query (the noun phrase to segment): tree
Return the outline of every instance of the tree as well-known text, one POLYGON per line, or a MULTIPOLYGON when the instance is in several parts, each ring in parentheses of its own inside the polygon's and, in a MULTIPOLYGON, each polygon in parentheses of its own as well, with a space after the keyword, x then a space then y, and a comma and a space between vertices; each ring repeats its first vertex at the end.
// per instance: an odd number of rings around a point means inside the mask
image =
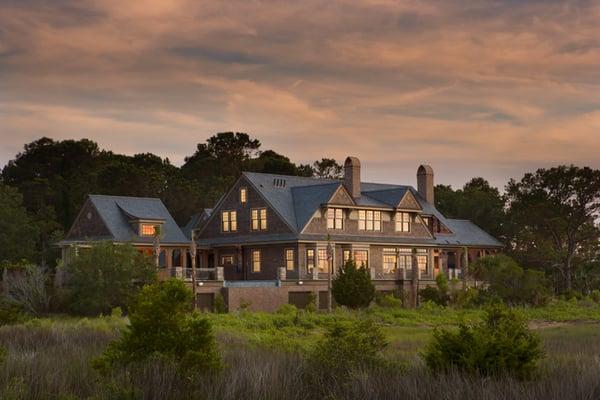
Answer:
POLYGON ((485 281, 488 285, 485 290, 489 296, 499 298, 506 303, 513 305, 519 304, 542 305, 548 300, 549 296, 548 286, 546 278, 543 272, 530 269, 524 269, 513 259, 503 254, 498 255, 482 257, 470 266, 477 279, 485 281))
POLYGON ((215 372, 221 368, 221 361, 218 353, 216 340, 209 320, 192 311, 193 297, 191 292, 180 279, 173 279, 145 286, 133 299, 129 307, 129 316, 130 322, 119 339, 111 343, 101 358, 95 361, 95 366, 105 372, 114 366, 127 366, 156 358, 163 358, 178 363, 184 373, 215 372))
POLYGON ((149 257, 140 253, 132 246, 128 244, 118 245, 107 242, 99 242, 88 248, 79 248, 78 254, 73 256, 71 261, 65 266, 67 281, 67 291, 70 309, 77 313, 88 315, 96 315, 102 313, 109 313, 114 307, 125 307, 130 299, 142 284, 154 281, 156 277, 156 267, 149 257))
POLYGON ((356 264, 354 260, 348 260, 339 270, 332 282, 332 293, 337 303, 352 308, 358 308, 367 307, 375 297, 375 288, 371 280, 369 270, 363 266, 357 268, 356 264))
POLYGON ((337 163, 335 159, 323 158, 319 161, 314 161, 312 168, 314 172, 314 176, 318 178, 334 179, 338 179, 342 178, 342 166, 337 163))
POLYGON ((28 264, 26 265, 12 266, 5 276, 7 289, 6 297, 8 302, 33 315, 39 316, 49 311, 50 307, 50 296, 47 290, 48 279, 48 275, 44 269, 35 265, 28 264))
POLYGON ((571 165, 554 167, 549 169, 539 169, 534 173, 526 173, 519 183, 511 179, 506 188, 509 206, 510 236, 510 248, 516 255, 529 264, 537 265, 548 270, 554 269, 560 273, 561 289, 569 291, 573 286, 574 261, 576 257, 591 246, 596 246, 600 237, 600 230, 595 221, 600 211, 600 171, 586 167, 582 168, 571 165))
POLYGON ((31 260, 35 259, 35 247, 37 235, 37 231, 23 206, 22 197, 18 190, 0 183, 0 263, 11 263, 18 262, 24 259, 31 260))
POLYGON ((450 218, 455 218, 468 219, 480 227, 494 236, 500 238, 504 238, 505 234, 504 229, 505 213, 504 209, 505 205, 505 200, 497 188, 491 186, 488 181, 482 178, 473 178, 462 187, 464 188, 454 191, 451 186, 443 185, 436 185, 435 190, 435 199, 436 207, 446 216, 450 218))
POLYGON ((302 165, 298 166, 290 161, 289 158, 279 154, 272 150, 267 150, 260 153, 259 157, 248 160, 246 169, 249 171, 267 173, 287 175, 299 175, 312 176, 312 170, 306 170, 306 166, 302 165))

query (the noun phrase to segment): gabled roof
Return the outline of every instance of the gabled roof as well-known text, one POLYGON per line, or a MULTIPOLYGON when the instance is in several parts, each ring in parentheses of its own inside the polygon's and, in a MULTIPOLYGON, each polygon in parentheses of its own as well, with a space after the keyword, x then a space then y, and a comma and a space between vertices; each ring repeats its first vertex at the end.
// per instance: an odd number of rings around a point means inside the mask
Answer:
POLYGON ((118 242, 153 243, 153 237, 142 237, 131 222, 133 220, 156 221, 162 223, 162 234, 161 243, 170 244, 183 244, 189 242, 160 199, 156 198, 126 197, 122 196, 88 195, 89 200, 97 211, 100 217, 111 234, 111 238, 97 238, 93 237, 79 238, 70 238, 62 243, 77 241, 98 240, 111 240, 118 242))
MULTIPOLYGON (((290 240, 292 237, 297 240, 309 239, 322 240, 316 237, 320 235, 308 235, 302 233, 304 228, 310 221, 313 215, 318 211, 322 204, 326 203, 343 184, 341 180, 333 179, 320 179, 314 178, 250 172, 243 172, 244 176, 292 229, 293 234, 287 235, 276 235, 269 239, 273 241, 290 240)), ((363 239, 370 241, 393 242, 398 241, 404 243, 417 242, 423 244, 437 245, 441 244, 458 246, 477 245, 501 247, 501 243, 471 222, 464 220, 454 220, 448 219, 437 210, 434 205, 428 203, 412 186, 376 183, 361 182, 361 196, 353 200, 357 206, 395 209, 409 190, 422 210, 423 214, 435 216, 443 224, 453 232, 449 234, 440 234, 431 239, 399 238, 382 237, 378 238, 371 236, 363 239)), ((220 238, 216 242, 224 243, 241 239, 241 237, 231 238, 220 238)), ((332 241, 337 239, 344 240, 343 236, 331 234, 332 241)), ((249 236, 248 240, 258 239, 254 236, 249 236)), ((352 240, 357 241, 356 237, 352 236, 352 240)), ((261 241, 266 238, 262 234, 261 241)))
POLYGON ((181 227, 181 231, 186 237, 189 241, 191 238, 191 234, 193 229, 199 228, 210 216, 213 209, 207 208, 202 211, 202 212, 192 215, 190 219, 185 226, 181 227))

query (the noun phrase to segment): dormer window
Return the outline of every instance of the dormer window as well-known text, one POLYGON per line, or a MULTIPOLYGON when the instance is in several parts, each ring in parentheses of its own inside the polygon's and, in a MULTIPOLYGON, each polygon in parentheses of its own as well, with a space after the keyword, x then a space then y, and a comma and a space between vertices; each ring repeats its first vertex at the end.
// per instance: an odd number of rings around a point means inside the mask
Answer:
POLYGON ((140 235, 143 236, 154 236, 157 229, 159 229, 159 225, 153 224, 142 223, 140 227, 140 235))
POLYGON ((381 231, 381 212, 379 211, 363 210, 359 210, 358 228, 359 230, 376 231, 381 231))
POLYGON ((403 212, 400 212, 396 213, 396 219, 395 223, 397 232, 410 232, 410 222, 411 218, 410 213, 403 212))
POLYGON ((328 209, 327 210, 327 228, 330 229, 343 229, 343 210, 338 208, 330 208, 328 209))
POLYGON ((242 204, 246 204, 247 202, 247 189, 246 187, 242 187, 241 189, 240 187, 240 203, 242 204))

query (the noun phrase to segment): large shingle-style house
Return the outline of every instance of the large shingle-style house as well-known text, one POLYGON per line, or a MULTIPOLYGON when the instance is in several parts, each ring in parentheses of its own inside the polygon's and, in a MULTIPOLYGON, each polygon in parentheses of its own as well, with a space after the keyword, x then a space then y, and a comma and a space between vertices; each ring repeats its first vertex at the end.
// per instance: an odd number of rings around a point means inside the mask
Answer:
MULTIPOLYGON (((164 239, 160 247, 173 250, 166 257, 162 274, 188 279, 191 275, 190 250, 185 242, 193 238, 196 245, 197 296, 200 306, 210 307, 217 293, 221 293, 230 309, 236 309, 246 302, 256 309, 272 310, 287 302, 302 306, 314 295, 322 308, 327 302, 327 284, 330 270, 336 271, 346 260, 351 259, 369 269, 377 290, 388 292, 396 290, 410 293, 433 282, 437 274, 443 272, 449 276, 461 278, 463 267, 481 256, 498 251, 503 245, 470 221, 445 218, 434 206, 434 175, 431 166, 421 165, 417 172, 417 189, 403 185, 361 182, 361 164, 356 157, 348 157, 345 163, 343 180, 323 179, 244 172, 212 210, 207 209, 191 218, 189 223, 168 243, 164 239), (172 261, 173 252, 178 250, 186 254, 179 263, 172 261)), ((98 237, 99 224, 88 221, 96 219, 92 206, 98 211, 102 220, 108 219, 97 202, 112 199, 111 214, 123 231, 128 227, 131 240, 140 248, 152 241, 141 236, 141 224, 158 220, 159 214, 147 214, 137 210, 132 199, 98 196, 90 196, 64 243, 80 242, 85 238, 98 237)), ((170 217, 160 214, 169 224, 165 229, 178 230, 170 217)), ((123 232, 113 240, 128 240, 123 232)), ((137 205, 143 209, 147 198, 137 205)))

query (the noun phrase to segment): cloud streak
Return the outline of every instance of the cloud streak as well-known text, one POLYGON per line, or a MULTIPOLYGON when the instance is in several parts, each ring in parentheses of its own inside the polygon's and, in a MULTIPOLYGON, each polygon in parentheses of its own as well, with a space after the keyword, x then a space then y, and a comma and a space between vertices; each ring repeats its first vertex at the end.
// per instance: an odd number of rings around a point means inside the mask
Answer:
POLYGON ((468 4, 459 0, 395 1, 228 1, 156 0, 129 2, 106 0, 5 1, 0 4, 0 163, 5 163, 26 142, 43 135, 59 138, 87 136, 116 151, 133 152, 152 151, 180 164, 196 145, 217 131, 244 130, 260 138, 266 148, 273 148, 302 163, 326 156, 341 158, 350 153, 361 157, 369 179, 413 182, 417 163, 428 162, 436 168, 438 181, 456 185, 475 175, 485 175, 498 185, 532 167, 566 162, 600 167, 596 154, 600 148, 600 3, 592 1, 535 1, 485 0, 468 4))

